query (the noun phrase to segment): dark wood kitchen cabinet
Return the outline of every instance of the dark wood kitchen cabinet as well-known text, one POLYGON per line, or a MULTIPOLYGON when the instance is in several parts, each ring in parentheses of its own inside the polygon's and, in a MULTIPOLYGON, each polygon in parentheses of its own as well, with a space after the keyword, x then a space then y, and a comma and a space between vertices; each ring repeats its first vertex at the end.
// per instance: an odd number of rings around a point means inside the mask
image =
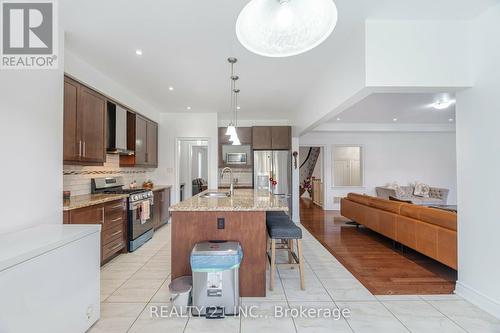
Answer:
MULTIPOLYGON (((242 145, 248 144, 252 144, 252 128, 250 127, 237 127, 236 132, 237 130, 238 138, 239 138, 242 145)), ((227 130, 227 127, 220 127, 218 128, 219 138, 219 144, 232 144, 229 140, 230 137, 225 134, 227 130)))
POLYGON ((154 210, 153 220, 153 224, 155 231, 161 227, 167 223, 170 216, 169 208, 170 206, 170 188, 161 188, 153 191, 154 195, 154 205, 153 212, 154 210))
POLYGON ((135 154, 131 156, 120 156, 120 165, 123 166, 158 167, 158 124, 130 111, 127 116, 127 149, 134 150, 135 154))
POLYGON ((273 150, 290 150, 291 148, 291 127, 289 126, 273 126, 271 129, 271 146, 273 150))
POLYGON ((158 125, 151 121, 147 121, 147 132, 146 136, 147 140, 146 163, 147 166, 154 167, 158 167, 158 125))
POLYGON ((127 199, 121 199, 113 201, 76 209, 64 211, 63 218, 63 223, 68 224, 101 224, 101 264, 105 263, 120 253, 127 252, 127 232, 128 228, 127 223, 127 199))
POLYGON ((252 129, 252 148, 255 150, 291 150, 291 126, 254 126, 252 129))
POLYGON ((147 120, 135 114, 135 165, 147 165, 147 120))
POLYGON ((96 165, 102 165, 105 161, 105 120, 106 98, 98 93, 67 77, 64 78, 64 114, 63 159, 65 164, 96 165))

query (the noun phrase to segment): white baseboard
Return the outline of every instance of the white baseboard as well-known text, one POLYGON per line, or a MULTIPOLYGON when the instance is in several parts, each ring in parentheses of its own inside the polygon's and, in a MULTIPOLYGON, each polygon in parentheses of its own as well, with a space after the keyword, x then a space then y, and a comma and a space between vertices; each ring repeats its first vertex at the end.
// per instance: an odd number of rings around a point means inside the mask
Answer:
POLYGON ((457 281, 455 291, 456 294, 485 311, 500 319, 500 302, 497 301, 485 295, 471 287, 461 282, 457 281))

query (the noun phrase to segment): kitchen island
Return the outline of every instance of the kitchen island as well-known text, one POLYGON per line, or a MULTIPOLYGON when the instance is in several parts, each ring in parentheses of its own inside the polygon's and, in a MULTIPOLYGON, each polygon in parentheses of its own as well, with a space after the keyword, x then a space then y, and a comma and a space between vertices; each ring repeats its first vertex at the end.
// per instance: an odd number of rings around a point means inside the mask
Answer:
POLYGON ((266 211, 287 211, 288 207, 286 202, 266 191, 258 191, 251 189, 236 189, 232 197, 205 197, 206 193, 218 192, 215 190, 208 190, 175 205, 171 207, 172 217, 171 249, 172 263, 172 279, 186 275, 191 275, 190 262, 190 253, 196 243, 212 240, 238 241, 241 245, 244 253, 239 273, 240 284, 240 296, 245 297, 266 297, 266 245, 267 241, 266 230, 266 211))

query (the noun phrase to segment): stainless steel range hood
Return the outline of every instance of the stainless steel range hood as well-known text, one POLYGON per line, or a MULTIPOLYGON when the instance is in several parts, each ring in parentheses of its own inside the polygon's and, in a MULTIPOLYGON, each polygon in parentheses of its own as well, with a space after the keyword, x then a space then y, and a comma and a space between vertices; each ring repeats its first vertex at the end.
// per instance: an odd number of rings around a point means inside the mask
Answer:
POLYGON ((132 155, 136 153, 132 150, 127 149, 127 110, 118 105, 108 101, 107 106, 107 153, 109 154, 132 155))

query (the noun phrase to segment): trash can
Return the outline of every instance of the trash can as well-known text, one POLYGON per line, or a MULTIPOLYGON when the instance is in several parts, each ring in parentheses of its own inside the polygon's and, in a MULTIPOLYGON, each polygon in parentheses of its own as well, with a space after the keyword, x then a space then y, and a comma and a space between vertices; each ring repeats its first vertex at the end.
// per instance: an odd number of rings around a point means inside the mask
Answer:
POLYGON ((183 276, 173 280, 169 285, 170 297, 173 306, 176 310, 179 315, 186 315, 191 304, 192 278, 191 276, 183 276))
POLYGON ((208 318, 221 318, 227 315, 238 315, 240 303, 239 286, 239 267, 244 254, 239 242, 215 241, 197 243, 192 250, 190 259, 193 276, 193 301, 192 314, 204 316, 208 318))

